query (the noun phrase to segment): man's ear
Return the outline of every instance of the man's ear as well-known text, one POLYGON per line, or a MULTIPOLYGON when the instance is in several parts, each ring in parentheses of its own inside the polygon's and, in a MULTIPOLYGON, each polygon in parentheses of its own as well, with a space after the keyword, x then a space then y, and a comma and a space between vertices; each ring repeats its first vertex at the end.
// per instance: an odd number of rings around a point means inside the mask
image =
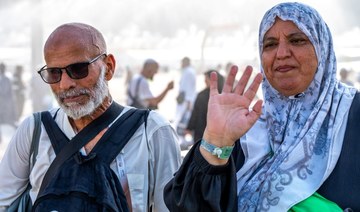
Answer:
POLYGON ((105 74, 105 78, 107 81, 111 80, 114 75, 115 71, 116 63, 116 61, 113 55, 112 54, 108 54, 106 58, 105 59, 106 66, 107 66, 105 74))

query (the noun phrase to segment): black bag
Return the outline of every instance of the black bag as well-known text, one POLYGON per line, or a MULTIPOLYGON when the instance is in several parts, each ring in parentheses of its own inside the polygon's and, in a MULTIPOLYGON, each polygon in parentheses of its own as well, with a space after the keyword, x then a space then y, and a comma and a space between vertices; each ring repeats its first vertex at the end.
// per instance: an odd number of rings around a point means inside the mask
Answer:
POLYGON ((178 104, 182 104, 185 100, 185 92, 183 91, 181 91, 176 98, 176 100, 178 104))
POLYGON ((139 87, 140 83, 142 79, 142 77, 139 77, 139 78, 136 83, 135 96, 132 96, 130 90, 130 85, 128 91, 128 95, 131 99, 132 100, 132 104, 130 106, 140 109, 145 109, 147 108, 143 105, 141 103, 138 97, 139 87))
MULTIPOLYGON (((116 120, 101 138, 89 154, 86 156, 81 155, 78 150, 90 140, 93 136, 80 140, 78 135, 84 136, 84 133, 97 134, 93 132, 96 125, 91 128, 87 127, 99 119, 95 120, 81 131, 69 142, 67 138, 61 131, 53 120, 50 114, 46 117, 50 123, 44 124, 56 129, 53 129, 48 133, 57 156, 45 176, 39 192, 38 197, 33 206, 33 211, 114 211, 129 211, 124 193, 118 178, 114 171, 110 168, 110 164, 116 157, 141 124, 147 120, 148 110, 143 110, 131 109, 116 120), (75 149, 75 153, 72 153, 70 157, 61 155, 66 155, 66 149, 73 148, 68 144, 77 143, 86 143, 81 145, 73 144, 81 147, 75 149)), ((101 131, 102 127, 94 131, 101 131)), ((102 120, 108 121, 106 118, 102 120)))

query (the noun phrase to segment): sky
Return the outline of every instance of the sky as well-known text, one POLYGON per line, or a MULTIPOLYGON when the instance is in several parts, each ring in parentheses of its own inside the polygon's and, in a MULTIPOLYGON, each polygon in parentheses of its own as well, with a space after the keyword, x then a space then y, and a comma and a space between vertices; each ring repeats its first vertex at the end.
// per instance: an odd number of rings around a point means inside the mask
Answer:
MULTIPOLYGON (((133 0, 29 0, 0 0, 0 57, 0 61, 8 61, 14 63, 24 63, 31 67, 31 48, 37 48, 37 54, 42 55, 42 46, 47 36, 58 26, 67 22, 83 22, 94 26, 102 32, 107 40, 109 52, 113 53, 118 60, 120 67, 138 64, 150 57, 157 59, 161 63, 172 67, 178 65, 178 61, 185 55, 195 59, 198 65, 223 63, 230 61, 241 63, 257 63, 257 29, 263 14, 274 5, 283 1, 273 0, 133 0)), ((360 55, 357 47, 360 47, 360 42, 353 38, 360 35, 360 19, 357 15, 360 11, 360 2, 355 0, 329 0, 325 1, 307 0, 300 1, 310 5, 320 12, 332 31, 335 43, 341 54, 360 55)), ((35 66, 39 66, 42 61, 38 61, 35 66)))

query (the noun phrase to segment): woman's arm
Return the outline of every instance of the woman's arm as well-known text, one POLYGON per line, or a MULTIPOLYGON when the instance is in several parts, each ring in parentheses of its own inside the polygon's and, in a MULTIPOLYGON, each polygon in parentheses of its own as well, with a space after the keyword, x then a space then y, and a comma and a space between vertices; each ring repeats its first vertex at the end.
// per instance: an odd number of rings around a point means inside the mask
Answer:
MULTIPOLYGON (((164 190, 164 196, 166 204, 170 211, 237 211, 236 171, 234 162, 232 158, 226 159, 219 158, 206 150, 197 142, 188 153, 175 177, 168 183, 164 190)), ((211 74, 210 97, 208 106, 207 125, 203 138, 210 144, 218 147, 233 146, 235 142, 251 128, 260 115, 262 101, 260 100, 255 103, 252 109, 249 108, 251 103, 255 96, 262 79, 261 74, 257 74, 247 90, 246 85, 250 78, 252 71, 252 67, 247 67, 234 89, 233 86, 238 68, 234 66, 230 72, 222 93, 218 94, 217 83, 217 77, 215 73, 211 74)))

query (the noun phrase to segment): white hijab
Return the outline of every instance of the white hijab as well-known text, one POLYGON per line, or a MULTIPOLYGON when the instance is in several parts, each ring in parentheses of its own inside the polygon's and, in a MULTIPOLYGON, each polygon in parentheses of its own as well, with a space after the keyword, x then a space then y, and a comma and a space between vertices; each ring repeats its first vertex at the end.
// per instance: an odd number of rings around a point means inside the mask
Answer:
MULTIPOLYGON (((306 5, 299 3, 281 3, 270 9, 264 16, 260 26, 259 35, 259 51, 261 56, 263 48, 263 39, 265 34, 274 23, 277 17, 285 21, 292 21, 309 38, 315 49, 318 61, 318 67, 313 80, 309 86, 299 98, 285 97, 273 88, 265 76, 262 86, 264 98, 263 112, 260 118, 254 126, 240 141, 246 158, 244 166, 237 172, 238 186, 238 205, 239 211, 285 211, 295 204, 307 198, 316 192, 332 171, 340 154, 346 126, 348 112, 355 94, 356 90, 340 83, 336 78, 336 61, 331 34, 326 24, 316 10, 306 5)), ((263 74, 263 66, 260 70, 263 74)))

